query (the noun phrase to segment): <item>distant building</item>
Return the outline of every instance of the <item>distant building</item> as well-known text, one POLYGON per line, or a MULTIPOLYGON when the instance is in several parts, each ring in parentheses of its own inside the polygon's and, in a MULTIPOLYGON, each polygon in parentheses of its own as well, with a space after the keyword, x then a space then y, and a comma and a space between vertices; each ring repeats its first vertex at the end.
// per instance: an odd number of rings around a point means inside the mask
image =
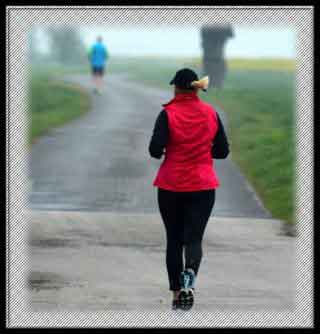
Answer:
POLYGON ((229 24, 228 26, 206 26, 202 27, 201 32, 202 43, 203 53, 203 72, 210 76, 210 86, 219 88, 223 87, 224 79, 226 74, 227 68, 226 63, 224 57, 224 47, 227 39, 233 37, 234 33, 232 28, 229 24))

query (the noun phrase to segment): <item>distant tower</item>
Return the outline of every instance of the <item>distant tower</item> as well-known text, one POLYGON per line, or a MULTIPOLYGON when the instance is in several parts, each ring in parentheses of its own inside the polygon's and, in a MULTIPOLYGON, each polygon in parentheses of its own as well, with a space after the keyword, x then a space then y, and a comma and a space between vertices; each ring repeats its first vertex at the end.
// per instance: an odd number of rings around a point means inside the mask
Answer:
POLYGON ((226 72, 227 68, 224 57, 224 47, 227 39, 233 37, 234 33, 232 28, 229 24, 228 26, 206 26, 202 27, 201 31, 203 54, 203 72, 210 76, 210 86, 212 87, 221 88, 223 85, 226 72))

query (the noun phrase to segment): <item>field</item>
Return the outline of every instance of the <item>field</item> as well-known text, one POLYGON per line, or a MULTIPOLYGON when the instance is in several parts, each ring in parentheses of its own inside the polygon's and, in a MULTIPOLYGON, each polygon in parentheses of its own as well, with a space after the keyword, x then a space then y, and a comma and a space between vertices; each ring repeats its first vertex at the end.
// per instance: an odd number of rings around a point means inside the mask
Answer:
MULTIPOLYGON (((293 60, 273 59, 234 59, 228 62, 229 71, 223 89, 210 89, 207 94, 201 93, 202 98, 222 108, 228 116, 228 135, 231 143, 232 159, 236 161, 274 217, 281 219, 290 224, 294 224, 294 196, 295 144, 294 133, 295 97, 294 88, 295 64, 293 60)), ((146 58, 140 59, 129 59, 125 61, 111 62, 109 70, 113 72, 126 72, 132 80, 141 81, 148 85, 153 85, 170 90, 169 82, 177 69, 184 67, 190 67, 196 70, 201 74, 200 59, 184 59, 170 58, 166 59, 146 58)))

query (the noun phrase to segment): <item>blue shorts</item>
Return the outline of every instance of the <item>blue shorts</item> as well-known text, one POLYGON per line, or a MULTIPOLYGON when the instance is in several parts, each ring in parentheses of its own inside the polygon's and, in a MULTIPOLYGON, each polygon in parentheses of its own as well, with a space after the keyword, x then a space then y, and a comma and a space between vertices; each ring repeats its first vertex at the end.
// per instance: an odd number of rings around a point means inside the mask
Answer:
POLYGON ((98 66, 92 66, 92 74, 97 75, 98 75, 102 76, 104 73, 104 67, 102 66, 96 67, 98 66))

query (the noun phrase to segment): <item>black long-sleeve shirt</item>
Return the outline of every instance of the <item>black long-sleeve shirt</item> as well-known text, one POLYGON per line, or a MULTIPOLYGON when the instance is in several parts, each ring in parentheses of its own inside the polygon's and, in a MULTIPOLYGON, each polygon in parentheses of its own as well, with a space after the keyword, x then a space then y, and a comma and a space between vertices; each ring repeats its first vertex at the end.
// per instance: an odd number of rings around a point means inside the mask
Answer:
MULTIPOLYGON (((169 133, 168 120, 166 112, 163 109, 158 116, 156 120, 153 132, 149 146, 149 153, 153 158, 160 159, 162 156, 169 137, 169 133)), ((216 134, 212 142, 212 149, 211 151, 213 159, 224 159, 228 156, 229 152, 229 145, 225 131, 222 122, 217 112, 218 124, 218 129, 216 134)))

